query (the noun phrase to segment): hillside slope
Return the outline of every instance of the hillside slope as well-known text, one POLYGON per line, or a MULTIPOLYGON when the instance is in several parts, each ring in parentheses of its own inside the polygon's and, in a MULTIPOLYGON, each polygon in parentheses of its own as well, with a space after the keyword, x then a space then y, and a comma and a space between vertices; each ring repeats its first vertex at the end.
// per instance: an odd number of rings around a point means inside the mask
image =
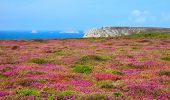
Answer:
POLYGON ((84 38, 93 37, 108 37, 112 36, 110 37, 118 36, 127 35, 139 33, 144 32, 159 32, 166 33, 170 33, 170 28, 159 28, 143 27, 103 27, 99 29, 92 29, 86 32, 85 33, 84 38))

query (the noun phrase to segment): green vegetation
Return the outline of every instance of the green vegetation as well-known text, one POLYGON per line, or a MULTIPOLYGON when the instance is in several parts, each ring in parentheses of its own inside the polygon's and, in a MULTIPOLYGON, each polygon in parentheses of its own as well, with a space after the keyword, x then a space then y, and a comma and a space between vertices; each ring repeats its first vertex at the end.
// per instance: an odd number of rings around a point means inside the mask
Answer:
POLYGON ((38 90, 30 89, 26 90, 22 90, 16 93, 19 95, 22 96, 39 96, 39 94, 40 94, 38 90))
POLYGON ((37 81, 43 84, 46 84, 48 81, 44 79, 39 79, 41 80, 37 81))
POLYGON ((20 85, 24 87, 28 87, 32 85, 34 82, 34 80, 30 79, 25 79, 21 80, 17 83, 20 85))
POLYGON ((105 95, 99 94, 92 94, 94 95, 90 95, 85 98, 85 100, 107 100, 107 97, 105 95))
POLYGON ((113 82, 111 81, 100 81, 99 83, 98 81, 98 86, 101 88, 106 89, 110 89, 114 87, 113 82))
POLYGON ((6 78, 9 77, 5 75, 0 73, 0 78, 6 78))
POLYGON ((170 34, 163 33, 155 32, 156 33, 150 32, 152 33, 144 33, 132 34, 125 37, 134 38, 166 38, 170 37, 170 34))
POLYGON ((123 75, 123 73, 119 71, 114 70, 113 72, 112 70, 112 74, 119 75, 123 75))
POLYGON ((123 97, 123 94, 119 92, 116 92, 112 95, 114 95, 114 97, 118 98, 123 97))
POLYGON ((170 77, 170 71, 161 71, 160 70, 159 75, 165 75, 170 77))
POLYGON ((73 70, 73 72, 78 73, 88 73, 86 74, 91 73, 92 73, 92 69, 88 66, 80 65, 79 65, 75 66, 75 68, 73 70))
POLYGON ((161 60, 170 61, 170 56, 169 56, 162 58, 163 59, 161 60))
POLYGON ((46 59, 42 58, 35 58, 30 61, 32 63, 40 64, 49 63, 50 61, 46 59))
POLYGON ((97 62, 105 62, 109 60, 111 58, 109 56, 105 55, 86 55, 88 56, 84 56, 80 58, 77 62, 77 64, 84 65, 93 65, 97 62))
POLYGON ((61 100, 65 97, 68 97, 66 98, 71 97, 75 94, 73 91, 70 91, 66 90, 68 91, 63 91, 58 94, 58 99, 61 100))

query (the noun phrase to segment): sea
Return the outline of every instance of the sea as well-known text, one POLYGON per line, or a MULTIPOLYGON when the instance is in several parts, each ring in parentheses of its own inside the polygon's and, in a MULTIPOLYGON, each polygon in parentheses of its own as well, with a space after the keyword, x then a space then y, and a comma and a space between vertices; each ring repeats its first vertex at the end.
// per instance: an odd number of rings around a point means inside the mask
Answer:
POLYGON ((84 31, 78 31, 74 33, 75 32, 70 32, 69 34, 69 32, 53 31, 30 31, 32 32, 28 31, 0 31, 0 40, 26 40, 41 39, 62 39, 77 38, 83 38, 84 33, 82 32, 84 31))

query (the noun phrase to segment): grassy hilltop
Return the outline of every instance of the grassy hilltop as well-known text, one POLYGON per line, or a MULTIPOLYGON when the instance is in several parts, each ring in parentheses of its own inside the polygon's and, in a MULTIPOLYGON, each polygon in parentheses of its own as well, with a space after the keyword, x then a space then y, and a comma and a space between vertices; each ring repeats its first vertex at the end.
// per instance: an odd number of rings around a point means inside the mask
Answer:
POLYGON ((124 100, 146 99, 144 100, 153 99, 166 100, 170 99, 170 34, 158 33, 142 33, 132 35, 119 37, 99 38, 74 39, 38 40, 32 40, 28 41, 24 40, 16 41, 0 41, 0 99, 5 100, 18 100, 22 99, 31 100, 40 100, 44 99, 51 100, 113 100, 124 100))

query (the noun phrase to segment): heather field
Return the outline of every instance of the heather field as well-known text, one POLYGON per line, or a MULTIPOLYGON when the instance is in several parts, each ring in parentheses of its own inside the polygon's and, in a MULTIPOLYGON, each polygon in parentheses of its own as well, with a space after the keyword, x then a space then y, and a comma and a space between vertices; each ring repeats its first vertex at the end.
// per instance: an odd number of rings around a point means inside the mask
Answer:
POLYGON ((76 39, 36 40, 4 41, 0 41, 0 99, 3 100, 166 100, 170 99, 170 35, 166 34, 147 34, 149 35, 144 34, 110 38, 98 38, 76 39))

